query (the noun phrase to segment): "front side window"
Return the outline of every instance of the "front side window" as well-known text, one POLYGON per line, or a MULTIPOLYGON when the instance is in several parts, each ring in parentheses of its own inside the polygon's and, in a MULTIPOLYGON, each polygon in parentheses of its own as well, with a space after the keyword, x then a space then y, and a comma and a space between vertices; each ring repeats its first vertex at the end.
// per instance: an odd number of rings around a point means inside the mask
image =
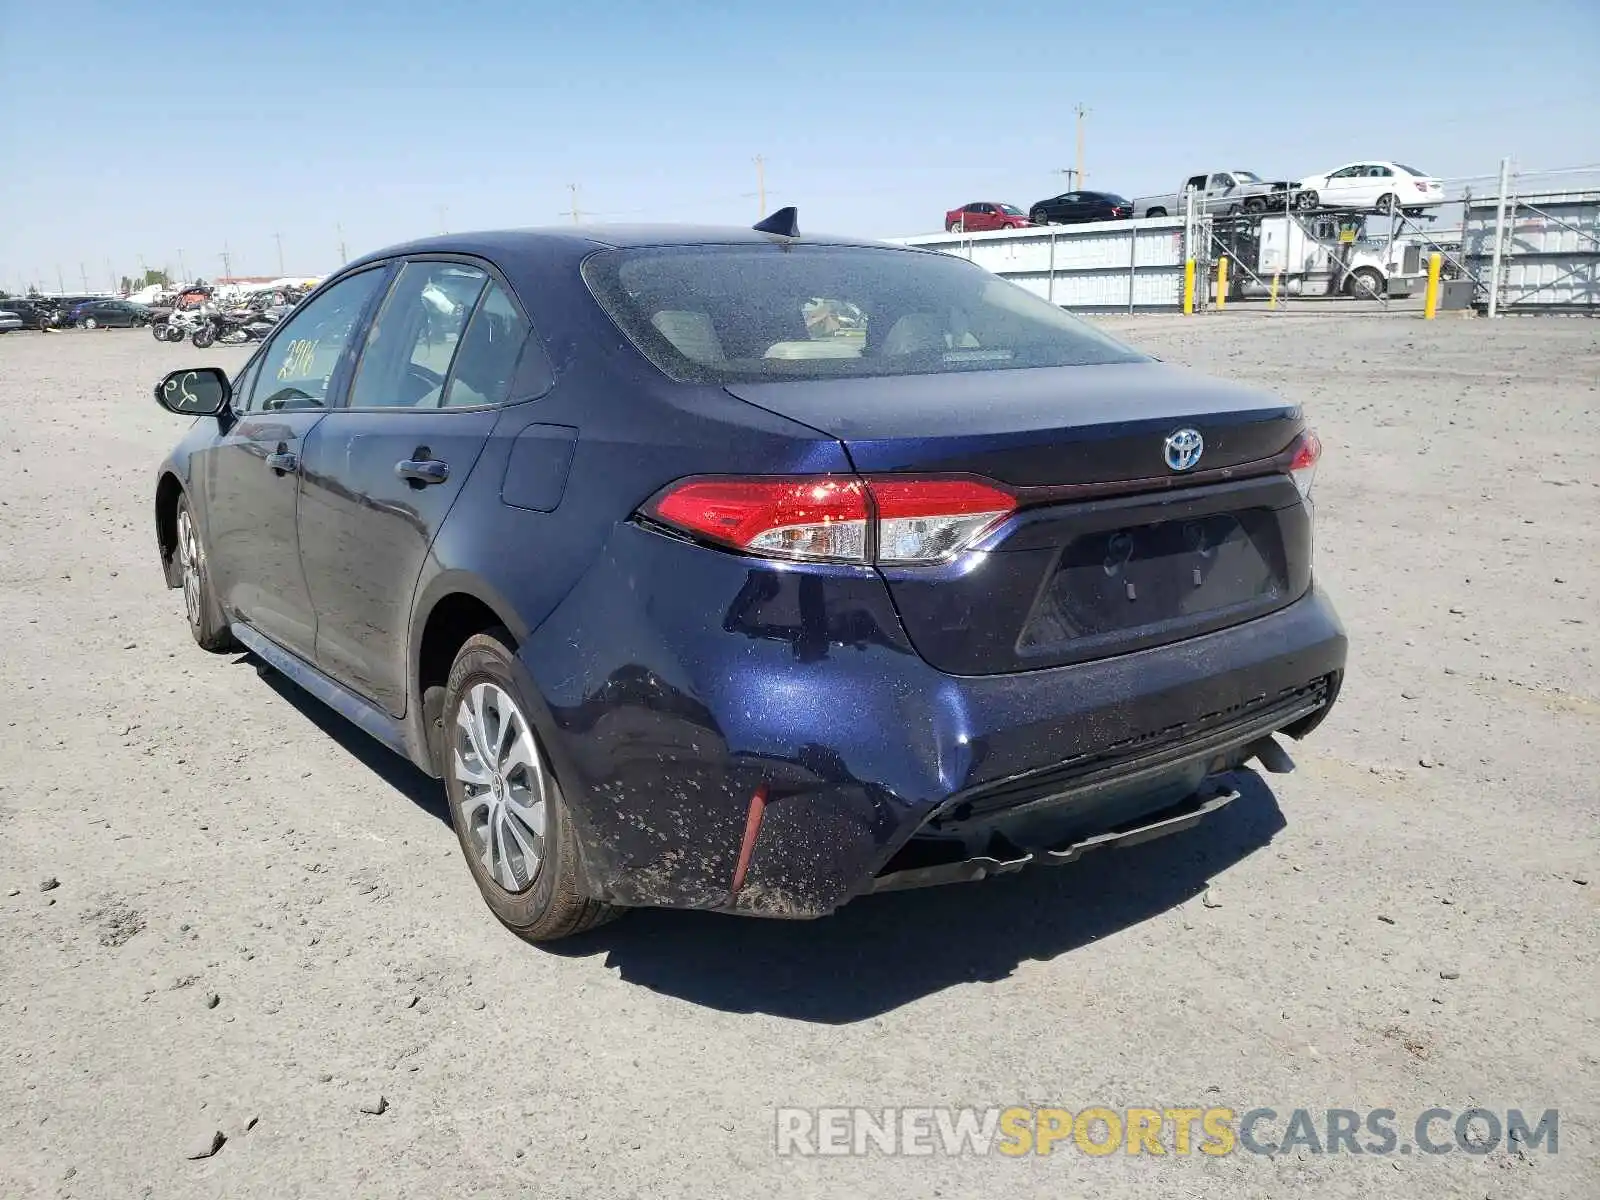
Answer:
POLYGON ((386 276, 382 269, 370 269, 339 281, 298 311, 275 336, 262 359, 251 398, 250 411, 326 407, 330 381, 351 344, 361 318, 386 276))
POLYGON ((1028 291, 954 256, 883 248, 839 246, 705 245, 597 251, 584 262, 583 276, 600 304, 647 357, 668 376, 681 382, 720 383, 903 375, 1139 361, 1146 358, 1028 291))
POLYGON ((350 408, 439 407, 449 372, 468 320, 488 278, 482 269, 458 263, 418 261, 407 263, 395 281, 367 337, 349 399, 350 408))
POLYGON ((1231 176, 1219 173, 1211 176, 1210 187, 1213 189, 1225 189, 1233 186, 1233 180, 1231 176))

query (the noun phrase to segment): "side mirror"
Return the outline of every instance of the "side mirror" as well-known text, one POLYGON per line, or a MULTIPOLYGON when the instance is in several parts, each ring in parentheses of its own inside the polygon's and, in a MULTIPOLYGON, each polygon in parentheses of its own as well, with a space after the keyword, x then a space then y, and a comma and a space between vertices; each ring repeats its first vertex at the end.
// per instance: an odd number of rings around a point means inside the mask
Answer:
POLYGON ((155 397, 160 405, 173 413, 190 416, 210 416, 219 414, 226 408, 231 398, 231 386, 225 373, 218 367, 201 367, 171 372, 155 388, 155 397))

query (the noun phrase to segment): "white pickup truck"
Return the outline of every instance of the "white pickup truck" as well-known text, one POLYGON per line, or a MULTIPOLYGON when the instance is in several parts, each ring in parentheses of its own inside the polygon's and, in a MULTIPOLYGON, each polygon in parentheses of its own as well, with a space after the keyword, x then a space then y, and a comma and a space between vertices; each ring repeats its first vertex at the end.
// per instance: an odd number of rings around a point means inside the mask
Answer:
POLYGON ((1296 185, 1287 181, 1264 181, 1253 172, 1235 169, 1198 174, 1190 177, 1178 193, 1141 197, 1133 200, 1134 216, 1139 217, 1179 216, 1186 212, 1186 197, 1192 192, 1195 197, 1195 213, 1200 214, 1227 214, 1246 212, 1282 211, 1288 194, 1296 185))

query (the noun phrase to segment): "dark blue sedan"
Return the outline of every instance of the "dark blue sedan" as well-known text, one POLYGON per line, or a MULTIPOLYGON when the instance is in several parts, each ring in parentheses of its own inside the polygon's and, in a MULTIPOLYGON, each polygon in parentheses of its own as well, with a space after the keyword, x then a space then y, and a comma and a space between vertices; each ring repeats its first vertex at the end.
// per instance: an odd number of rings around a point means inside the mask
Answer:
POLYGON ((953 257, 866 242, 801 236, 782 222, 761 229, 627 228, 517 231, 443 237, 395 247, 349 265, 307 298, 231 380, 213 367, 172 373, 156 390, 164 407, 199 418, 158 472, 154 514, 162 564, 203 648, 250 651, 442 782, 470 870, 495 916, 533 941, 575 933, 628 906, 673 906, 812 918, 870 891, 986 877, 1184 830, 1232 800, 1239 767, 1289 765, 1273 735, 1302 736, 1323 720, 1340 690, 1347 642, 1333 607, 1313 583, 1311 484, 1321 446, 1294 404, 1152 361, 1015 285, 953 257))

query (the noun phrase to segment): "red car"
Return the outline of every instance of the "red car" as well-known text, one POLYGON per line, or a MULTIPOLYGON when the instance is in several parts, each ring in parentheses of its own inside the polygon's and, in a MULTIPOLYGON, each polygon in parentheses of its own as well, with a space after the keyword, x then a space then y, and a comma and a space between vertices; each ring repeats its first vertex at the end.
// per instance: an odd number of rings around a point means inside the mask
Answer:
POLYGON ((973 232, 1027 227, 1033 223, 1021 209, 1014 205, 995 202, 974 202, 949 211, 944 219, 946 232, 966 231, 973 232))

